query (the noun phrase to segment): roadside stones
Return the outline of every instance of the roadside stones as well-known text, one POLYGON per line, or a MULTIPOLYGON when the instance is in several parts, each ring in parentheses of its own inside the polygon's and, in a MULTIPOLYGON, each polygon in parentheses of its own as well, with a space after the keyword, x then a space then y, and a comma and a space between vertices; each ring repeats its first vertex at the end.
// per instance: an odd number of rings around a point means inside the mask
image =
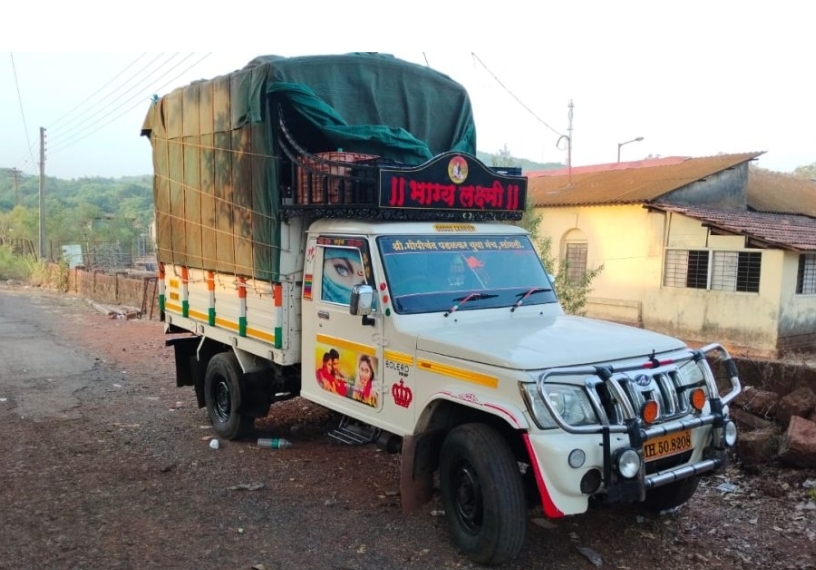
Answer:
POLYGON ((777 415, 778 420, 783 424, 790 422, 792 417, 796 416, 807 418, 811 412, 816 408, 816 393, 811 389, 806 387, 795 390, 780 400, 777 415))
POLYGON ((792 416, 787 431, 780 446, 779 457, 784 463, 797 467, 808 468, 816 468, 816 423, 798 416, 792 416))
POLYGON ((735 400, 736 404, 746 411, 761 418, 774 418, 778 402, 780 398, 778 394, 769 391, 756 389, 748 385, 739 395, 735 400))
POLYGON ((801 468, 816 468, 816 416, 816 392, 807 387, 799 388, 782 397, 773 392, 746 387, 731 405, 731 415, 741 429, 736 452, 745 467, 754 467, 778 458, 782 462, 788 465, 801 468), (782 434, 781 426, 787 426, 786 431, 782 434))

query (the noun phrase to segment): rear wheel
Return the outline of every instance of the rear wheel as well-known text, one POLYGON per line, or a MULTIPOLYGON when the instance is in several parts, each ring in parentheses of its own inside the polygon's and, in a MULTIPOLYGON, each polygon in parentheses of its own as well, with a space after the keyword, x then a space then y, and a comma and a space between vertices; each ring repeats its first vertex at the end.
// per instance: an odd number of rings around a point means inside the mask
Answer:
POLYGON ((455 542, 475 563, 492 565, 501 564, 515 558, 522 549, 526 532, 526 504, 522 480, 517 463, 507 443, 498 432, 484 424, 465 424, 452 429, 443 443, 440 460, 440 473, 441 493, 449 526, 455 542))
POLYGON ((224 439, 231 440, 240 438, 251 430, 254 419, 247 414, 243 413, 241 384, 242 370, 233 352, 225 352, 214 355, 208 364, 205 376, 204 388, 205 404, 216 434, 224 439))
POLYGON ((700 477, 692 477, 649 490, 643 505, 650 511, 657 512, 674 508, 686 503, 693 496, 697 489, 700 481, 700 477))

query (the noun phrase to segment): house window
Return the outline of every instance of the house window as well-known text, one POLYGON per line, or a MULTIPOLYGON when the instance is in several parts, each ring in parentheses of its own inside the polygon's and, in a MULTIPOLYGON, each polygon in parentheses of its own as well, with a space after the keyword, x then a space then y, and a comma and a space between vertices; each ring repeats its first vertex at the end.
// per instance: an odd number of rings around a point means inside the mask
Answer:
POLYGON ((761 252, 725 252, 715 251, 713 255, 713 260, 711 289, 715 290, 745 292, 758 292, 761 266, 761 252))
POLYGON ((694 288, 707 289, 708 279, 709 254, 707 250, 667 250, 666 255, 666 270, 664 276, 664 286, 673 287, 694 288))
POLYGON ((816 294, 816 254, 800 254, 799 258, 799 262, 796 291, 797 294, 816 294))
POLYGON ((569 282, 573 284, 580 283, 583 277, 586 272, 587 264, 588 247, 586 243, 567 243, 566 246, 565 256, 567 264, 567 277, 569 282))
MULTIPOLYGON (((692 288, 739 292, 758 292, 761 270, 761 252, 737 252, 698 250, 667 250, 663 285, 667 287, 692 288)), ((812 280, 816 280, 816 265, 812 270, 813 276, 812 280)))

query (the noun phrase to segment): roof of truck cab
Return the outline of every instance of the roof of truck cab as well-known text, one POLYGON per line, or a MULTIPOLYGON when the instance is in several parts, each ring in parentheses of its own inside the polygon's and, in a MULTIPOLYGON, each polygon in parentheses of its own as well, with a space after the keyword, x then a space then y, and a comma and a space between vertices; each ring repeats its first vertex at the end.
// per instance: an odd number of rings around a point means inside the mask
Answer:
POLYGON ((426 235, 430 234, 449 235, 458 235, 487 234, 500 235, 505 234, 520 235, 528 233, 523 228, 507 223, 490 223, 480 222, 476 223, 443 221, 437 222, 404 222, 359 220, 332 218, 316 220, 309 227, 309 233, 332 234, 383 235, 403 235, 407 234, 426 235))

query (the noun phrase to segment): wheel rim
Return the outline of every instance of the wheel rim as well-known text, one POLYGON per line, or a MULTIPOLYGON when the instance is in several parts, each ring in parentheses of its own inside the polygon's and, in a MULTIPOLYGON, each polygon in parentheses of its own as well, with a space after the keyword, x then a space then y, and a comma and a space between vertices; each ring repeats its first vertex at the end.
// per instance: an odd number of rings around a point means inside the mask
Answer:
POLYGON ((457 465, 452 482, 455 513, 463 528, 472 534, 477 534, 481 528, 483 520, 483 502, 481 486, 477 473, 469 461, 463 460, 457 465))
POLYGON ((223 378, 216 383, 214 390, 214 403, 213 410, 216 417, 220 422, 227 422, 231 413, 231 395, 229 387, 227 383, 223 378))

